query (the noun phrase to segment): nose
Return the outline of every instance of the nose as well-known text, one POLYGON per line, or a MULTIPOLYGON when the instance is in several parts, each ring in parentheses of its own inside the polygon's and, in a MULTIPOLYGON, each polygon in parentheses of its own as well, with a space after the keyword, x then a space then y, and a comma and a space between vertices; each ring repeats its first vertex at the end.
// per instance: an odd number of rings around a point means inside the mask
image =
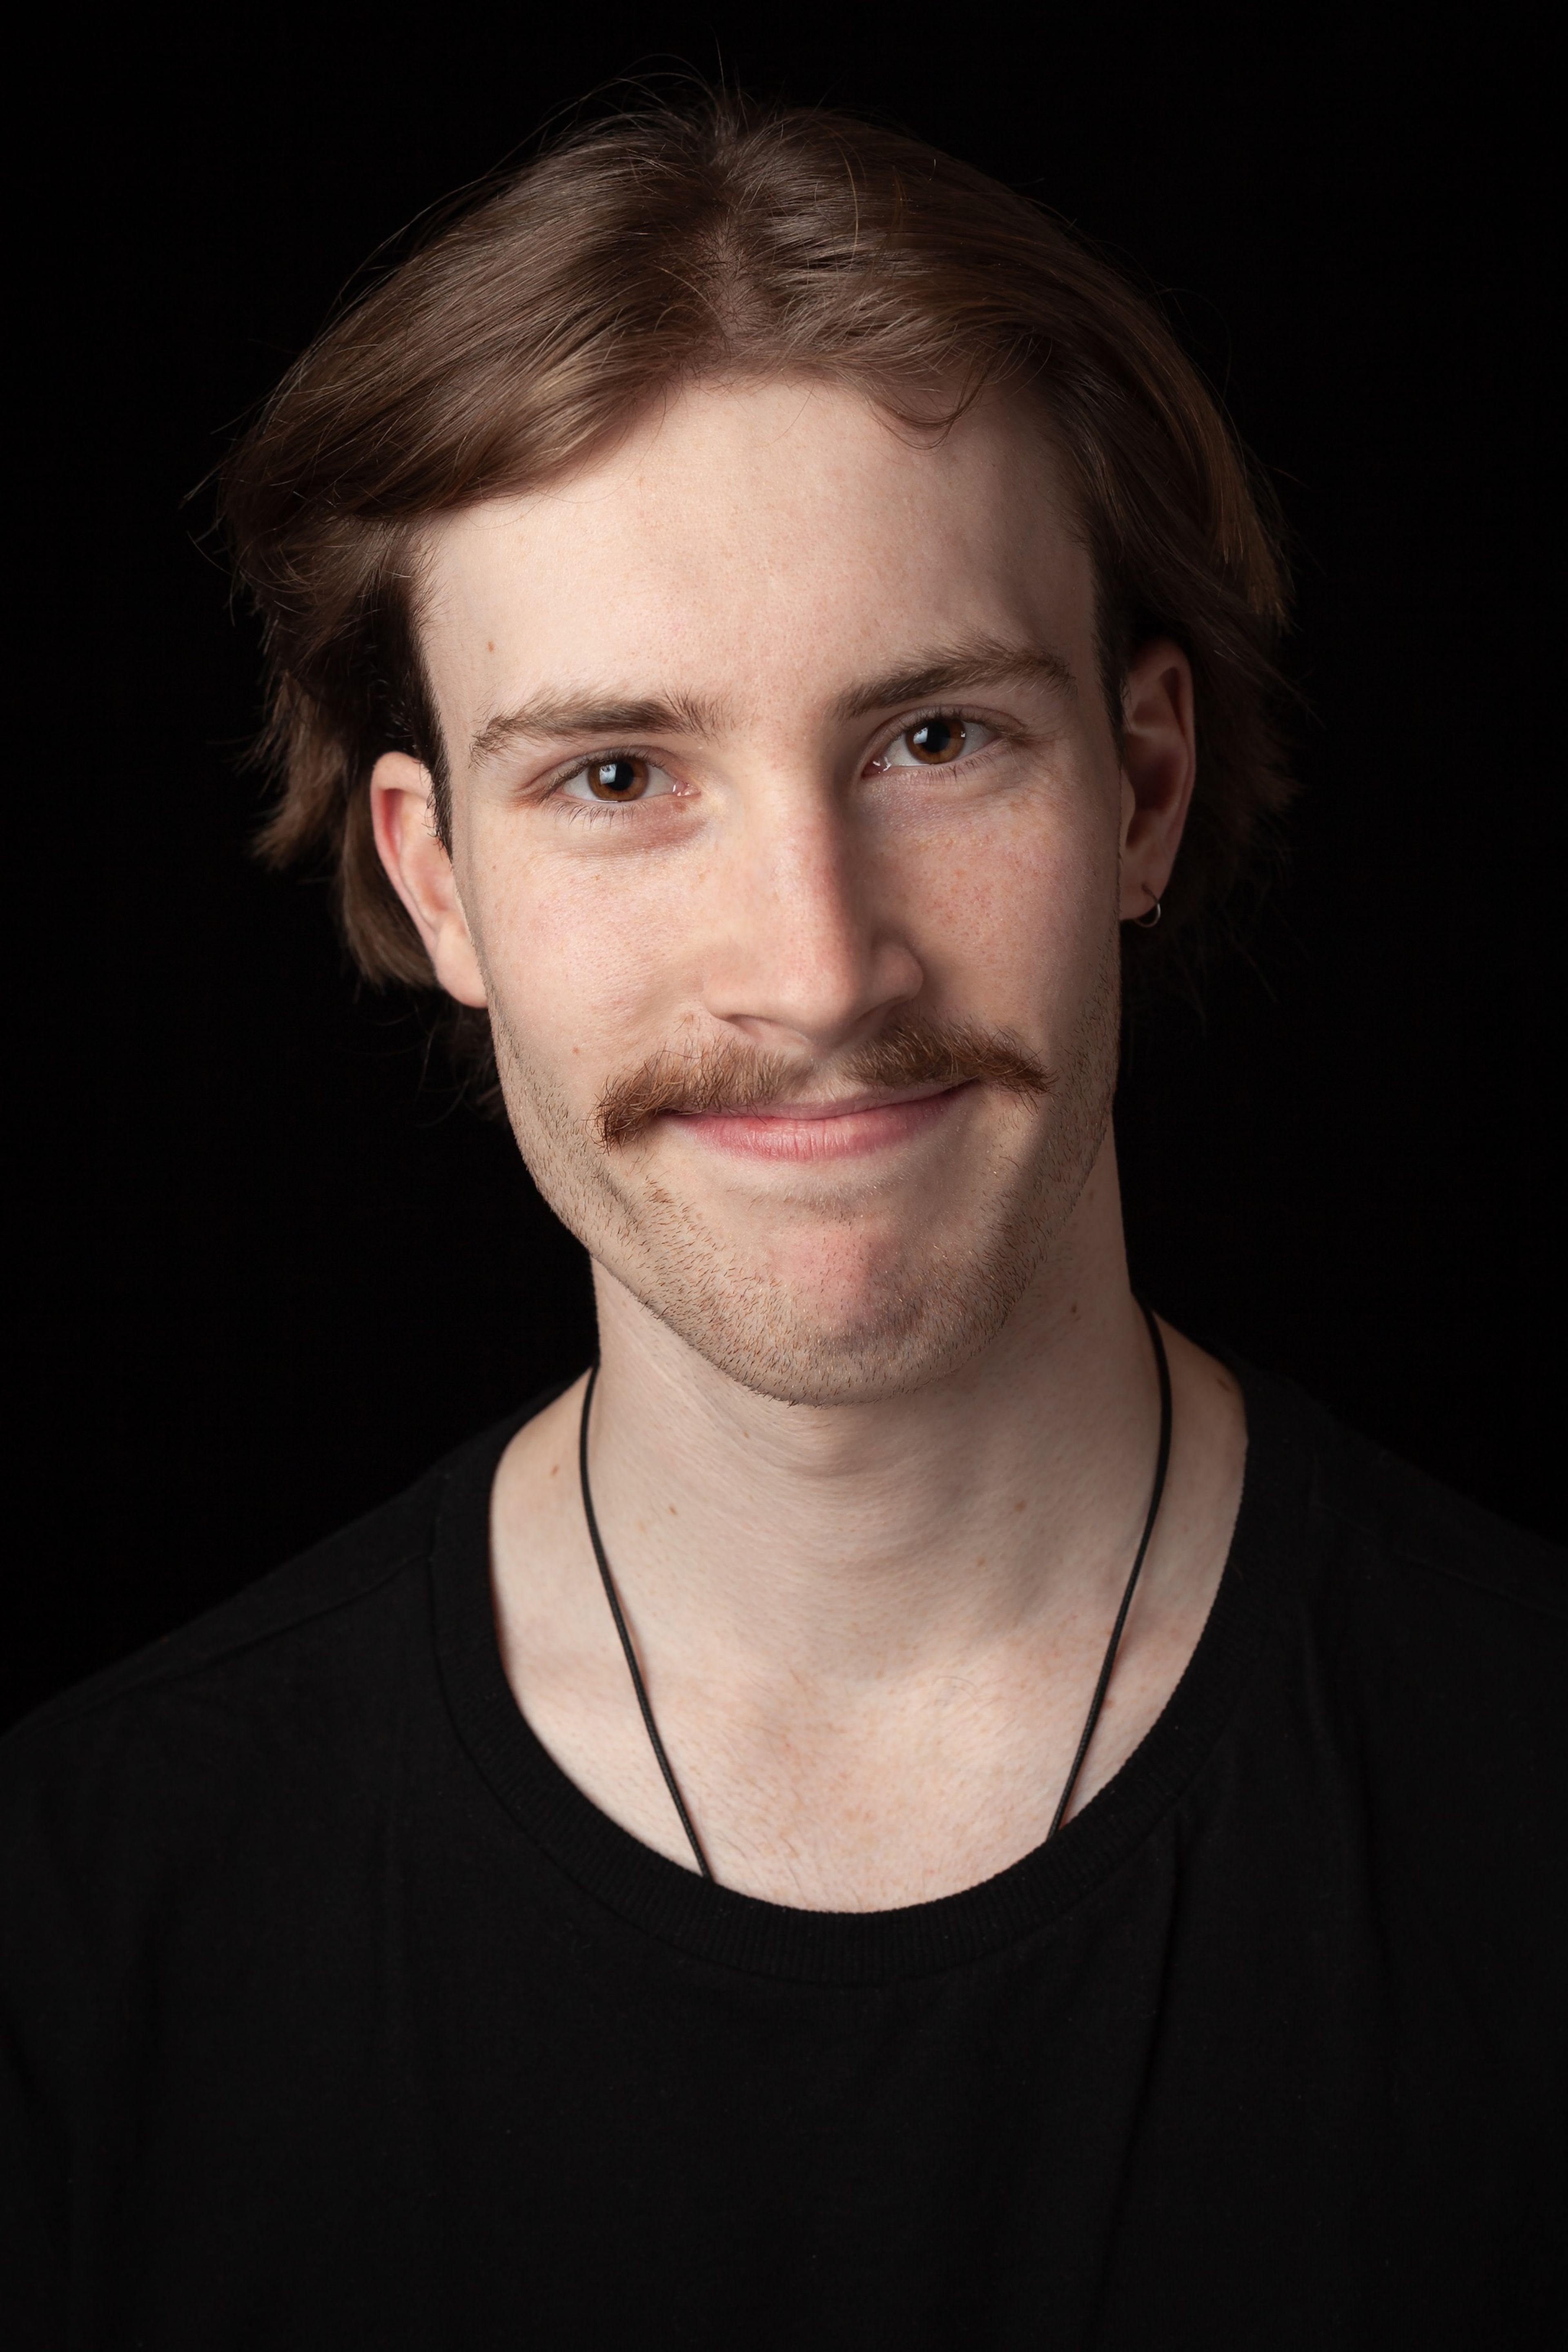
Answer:
POLYGON ((921 961, 889 900, 886 884, 842 803, 794 780, 753 798, 708 880, 715 898, 715 918, 705 980, 707 1010, 762 1049, 825 1057, 880 1028, 896 1007, 918 996, 925 980, 921 961))

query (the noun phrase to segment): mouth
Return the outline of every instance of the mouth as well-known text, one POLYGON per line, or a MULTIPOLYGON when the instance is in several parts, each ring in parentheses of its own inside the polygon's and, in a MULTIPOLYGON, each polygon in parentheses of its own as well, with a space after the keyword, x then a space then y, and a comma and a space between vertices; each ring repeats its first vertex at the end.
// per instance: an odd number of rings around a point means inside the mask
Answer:
POLYGON ((973 1080, 955 1085, 931 1084, 891 1092, 870 1090, 829 1100, 792 1100, 752 1106, 738 1111, 666 1114, 659 1123, 676 1126, 708 1149, 752 1159, 802 1162, 856 1158, 917 1139, 940 1125, 973 1089, 973 1080))

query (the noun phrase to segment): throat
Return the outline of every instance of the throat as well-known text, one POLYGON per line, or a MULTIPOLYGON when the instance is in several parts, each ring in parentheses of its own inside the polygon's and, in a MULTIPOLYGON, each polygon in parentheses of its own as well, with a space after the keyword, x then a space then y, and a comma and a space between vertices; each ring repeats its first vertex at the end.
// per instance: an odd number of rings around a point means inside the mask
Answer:
MULTIPOLYGON (((700 1875, 713 1879, 713 1865, 662 1736, 604 1540, 593 1498, 590 1456, 592 1406, 598 1378, 595 1366, 584 1384, 578 1430, 578 1482, 586 1528, 605 1596, 653 1758, 700 1875)), ((1046 1833, 1047 1840, 1059 1830, 1070 1809, 1101 1718, 1137 1585, 1158 1519, 1171 1454, 1173 1413, 1172 1388, 1163 1340, 1156 1318, 1146 1307, 1142 1310, 1155 1365, 1160 1401, 1160 1427, 1147 1513, 1090 1694, 1087 1712, 1046 1833)))
POLYGON ((492 1502, 492 1570, 503 1664, 520 1708, 557 1767, 627 1834, 695 1873, 700 1852, 720 1885, 797 1908, 884 1909, 957 1892, 1021 1861, 1108 1786, 1157 1719, 1196 1643, 1223 1566, 1240 1490, 1246 1430, 1236 1384, 1225 1369, 1169 1333, 1173 1412, 1165 1488, 1119 1634, 1116 1627, 1152 1501, 1161 1432, 1156 1359, 1139 1317, 1146 1382, 1131 1386, 1122 1461, 1109 1477, 1089 1446, 1075 1460, 1047 1454, 1047 1477, 1029 1487, 994 1451, 970 1488, 954 1480, 919 1499, 949 1540, 889 1544, 908 1517, 881 1504, 898 1465, 875 1459, 818 1461, 795 1486, 813 1507, 795 1511, 765 1420, 730 1431, 728 1495, 705 1517, 700 1475, 655 1483, 658 1450, 613 1444, 619 1426, 589 1402, 589 1489, 625 1639, 595 1558, 579 1483, 584 1382, 518 1434, 502 1463, 492 1502), (1084 1740, 1102 1677, 1102 1705, 1084 1740))

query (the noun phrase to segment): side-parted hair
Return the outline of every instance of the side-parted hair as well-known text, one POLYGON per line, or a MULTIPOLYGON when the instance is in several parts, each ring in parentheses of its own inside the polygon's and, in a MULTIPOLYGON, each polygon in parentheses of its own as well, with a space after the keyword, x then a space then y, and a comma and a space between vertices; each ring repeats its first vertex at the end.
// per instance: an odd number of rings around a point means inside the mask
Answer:
POLYGON ((1026 198, 907 135, 830 111, 759 109, 724 93, 684 108, 655 105, 579 131, 477 197, 336 320, 292 368, 221 470, 220 506, 238 572, 263 616, 270 706, 262 748, 283 787, 261 840, 269 857, 328 862, 351 954, 370 979, 434 986, 427 957, 374 852, 367 786, 381 752, 409 750, 431 771, 437 828, 449 843, 450 777, 418 656, 420 532, 435 520, 487 499, 536 488, 587 464, 654 401, 692 383, 796 375, 858 388, 893 417, 929 428, 1004 383, 1038 402, 1094 561, 1104 682, 1114 720, 1130 655, 1156 635, 1181 644, 1195 675, 1199 773, 1185 838, 1158 929, 1138 935, 1135 956, 1184 961, 1255 861, 1289 789, 1278 724, 1285 585, 1273 507, 1199 375, 1152 305, 1026 198))

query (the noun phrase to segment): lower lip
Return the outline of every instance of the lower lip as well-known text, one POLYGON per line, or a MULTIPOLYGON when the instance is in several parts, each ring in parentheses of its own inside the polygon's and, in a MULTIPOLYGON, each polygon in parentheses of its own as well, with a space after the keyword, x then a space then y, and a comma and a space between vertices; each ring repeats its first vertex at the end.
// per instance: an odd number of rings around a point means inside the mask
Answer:
POLYGON ((912 1139, 930 1131, 948 1115, 968 1087, 960 1087, 910 1101, 879 1106, 822 1118, 747 1114, 688 1114, 679 1116, 678 1124, 709 1147, 752 1159, 800 1162, 847 1159, 867 1155, 912 1139))

